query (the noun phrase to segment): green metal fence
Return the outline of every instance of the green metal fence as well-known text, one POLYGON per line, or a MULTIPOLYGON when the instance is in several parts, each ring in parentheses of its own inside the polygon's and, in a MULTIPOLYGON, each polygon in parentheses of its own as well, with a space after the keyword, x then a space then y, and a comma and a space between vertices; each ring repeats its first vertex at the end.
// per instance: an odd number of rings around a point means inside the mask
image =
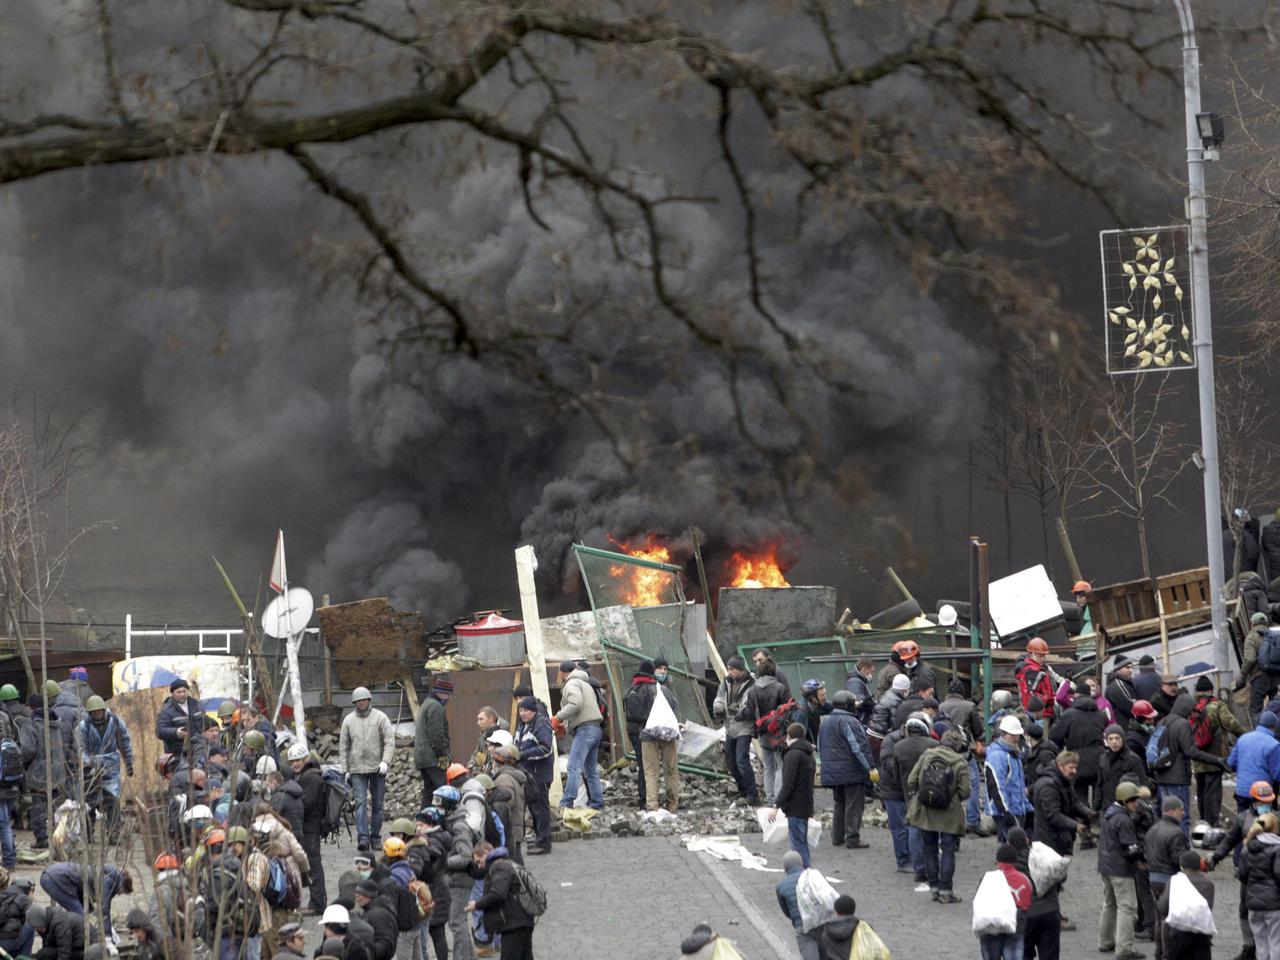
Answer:
MULTIPOLYGON (((641 661, 661 656, 668 660, 670 676, 665 689, 674 695, 677 719, 712 727, 703 686, 693 672, 684 643, 685 602, 679 566, 575 544, 573 548, 595 616, 603 657, 609 677, 625 755, 638 761, 625 734, 625 715, 621 701, 641 661), (622 636, 615 628, 615 621, 600 615, 605 607, 631 605, 638 634, 622 636)), ((712 777, 727 777, 723 751, 717 744, 695 758, 680 758, 680 769, 712 777)))

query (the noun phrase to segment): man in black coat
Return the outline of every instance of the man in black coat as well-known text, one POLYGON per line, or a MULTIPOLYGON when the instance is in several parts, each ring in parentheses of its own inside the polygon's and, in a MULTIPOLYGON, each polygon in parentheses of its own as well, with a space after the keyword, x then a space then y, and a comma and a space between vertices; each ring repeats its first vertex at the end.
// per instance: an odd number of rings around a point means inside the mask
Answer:
POLYGON ((165 752, 186 758, 189 763, 204 756, 205 742, 203 734, 206 727, 214 723, 200 709, 198 702, 189 700, 189 687, 186 681, 176 677, 170 684, 171 693, 162 706, 157 716, 155 729, 156 737, 162 741, 165 752))
POLYGON ((82 960, 84 953, 84 922, 82 917, 74 916, 62 907, 55 905, 33 905, 28 908, 26 922, 41 938, 41 948, 33 955, 38 960, 82 960))
POLYGON ((1039 779, 1034 788, 1034 840, 1044 842, 1062 856, 1072 856, 1076 834, 1086 830, 1091 813, 1076 797, 1072 783, 1077 774, 1079 758, 1074 752, 1064 750, 1056 757, 1054 769, 1039 779))
POLYGON ((1078 772, 1073 784, 1078 802, 1090 807, 1090 789, 1096 790, 1099 770, 1098 764, 1103 750, 1103 733, 1108 725, 1106 717, 1098 708, 1094 699, 1086 695, 1076 696, 1068 708, 1050 728, 1050 739, 1064 749, 1076 752, 1079 757, 1078 772))
POLYGON ((309 904, 303 915, 323 913, 326 905, 325 884, 321 850, 321 834, 325 800, 322 774, 319 764, 311 758, 306 748, 301 743, 294 743, 289 749, 287 758, 295 773, 296 779, 303 792, 302 802, 303 816, 300 841, 309 862, 310 882, 309 904))
POLYGON ((886 738, 882 751, 882 760, 891 748, 893 778, 898 783, 902 798, 904 823, 906 827, 909 857, 917 885, 928 883, 926 874, 922 833, 918 828, 905 823, 905 808, 911 798, 907 786, 908 777, 923 754, 938 743, 930 736, 930 726, 924 714, 914 714, 903 726, 902 739, 890 746, 890 738, 886 738))
POLYGON ((918 677, 912 682, 911 693, 895 708, 892 727, 901 727, 912 713, 921 711, 924 707, 926 700, 934 699, 933 678, 929 677, 918 677))
POLYGON ((1110 681, 1105 688, 1104 695, 1115 711, 1117 723, 1127 729, 1130 724, 1132 716, 1132 705, 1139 698, 1133 680, 1133 661, 1122 654, 1117 654, 1114 660, 1110 681))
POLYGON ((1160 688, 1161 675, 1157 668, 1154 657, 1148 654, 1144 654, 1137 660, 1137 672, 1131 677, 1138 699, 1150 702, 1160 688))
POLYGON ((1153 736, 1160 738, 1156 756, 1162 761, 1153 766, 1152 775, 1157 785, 1161 802, 1172 795, 1181 801, 1183 810, 1182 831, 1189 836, 1190 821, 1186 811, 1190 804, 1191 761, 1195 760, 1225 770, 1230 769, 1225 758, 1215 756, 1197 747, 1187 718, 1194 707, 1194 699, 1188 694, 1182 693, 1176 699, 1169 714, 1157 726, 1153 736))
POLYGON ((1127 776, 1140 785, 1147 781, 1147 773, 1144 759, 1139 756, 1126 744, 1125 733, 1118 724, 1112 724, 1104 730, 1104 749, 1099 761, 1098 789, 1095 794, 1094 810, 1099 813, 1106 805, 1106 797, 1114 798, 1116 786, 1127 776))
POLYGON ((775 818, 780 810, 787 818, 791 849, 799 854, 806 869, 811 866, 809 847, 807 837, 808 821, 814 813, 814 779, 816 768, 813 745, 807 741, 807 728, 802 723, 791 723, 787 730, 787 745, 783 755, 781 778, 773 815, 775 818))
POLYGON ((400 934, 396 915, 387 896, 380 893, 378 883, 367 877, 358 884, 355 893, 355 902, 360 911, 359 916, 372 927, 374 936, 373 947, 373 960, 391 960, 395 955, 400 934))
POLYGON ((1116 960, 1135 960, 1144 956, 1133 949, 1137 916, 1137 896, 1134 880, 1138 863, 1142 861, 1143 849, 1137 838, 1132 816, 1137 804, 1138 788, 1125 782, 1118 790, 1115 800, 1105 810, 1100 834, 1097 867, 1103 882, 1103 906, 1099 923, 1099 952, 1115 952, 1116 960))
MULTIPOLYGON (((1169 796, 1162 803, 1162 816, 1147 832, 1143 843, 1152 897, 1158 901, 1174 874, 1179 872, 1179 860, 1182 853, 1190 848, 1188 839, 1183 833, 1179 825, 1184 815, 1182 803, 1178 798, 1169 796)), ((1162 916, 1157 912, 1154 916, 1155 922, 1154 937, 1158 946, 1162 941, 1162 916)), ((1162 952, 1157 947, 1157 957, 1162 952)))
POLYGON ((1160 687, 1152 699, 1151 703, 1159 718, 1167 717, 1171 711, 1174 703, 1182 691, 1177 675, 1172 673, 1164 673, 1160 679, 1160 687))

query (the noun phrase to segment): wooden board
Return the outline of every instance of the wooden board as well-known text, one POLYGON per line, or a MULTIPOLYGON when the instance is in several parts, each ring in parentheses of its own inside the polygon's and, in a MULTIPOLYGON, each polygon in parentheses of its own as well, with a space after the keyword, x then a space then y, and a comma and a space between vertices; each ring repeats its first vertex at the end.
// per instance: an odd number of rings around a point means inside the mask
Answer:
POLYGON ((396 610, 385 597, 319 607, 321 636, 330 652, 340 689, 399 681, 415 666, 425 662, 427 654, 424 623, 419 613, 396 610))
POLYGON ((155 735, 156 718, 169 693, 167 687, 154 687, 118 694, 108 701, 109 707, 129 728, 134 755, 135 775, 132 779, 122 772, 122 801, 131 804, 135 798, 145 799, 150 794, 166 791, 167 783, 157 772, 155 762, 164 751, 162 743, 155 735))

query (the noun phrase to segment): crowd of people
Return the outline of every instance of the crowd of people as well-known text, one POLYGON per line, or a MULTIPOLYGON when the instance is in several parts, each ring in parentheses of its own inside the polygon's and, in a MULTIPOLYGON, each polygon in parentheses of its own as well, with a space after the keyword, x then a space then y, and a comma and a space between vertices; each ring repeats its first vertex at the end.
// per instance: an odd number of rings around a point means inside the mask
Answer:
MULTIPOLYGON (((338 960, 442 960, 492 955, 513 960, 532 960, 532 929, 546 906, 545 890, 524 867, 526 809, 535 823, 529 854, 550 850, 551 824, 547 801, 553 718, 529 690, 518 699, 515 734, 492 707, 481 711, 476 749, 456 762, 444 709, 451 692, 450 680, 439 676, 419 712, 413 755, 424 781, 422 805, 408 815, 384 819, 385 788, 395 748, 395 730, 366 687, 356 688, 339 731, 338 755, 330 765, 249 705, 200 702, 183 679, 174 679, 154 724, 163 751, 155 765, 167 789, 149 907, 130 909, 124 919, 142 960, 186 958, 198 942, 219 960, 302 956, 309 923, 316 923, 323 942, 313 955, 338 960), (332 898, 327 887, 321 843, 354 825, 356 853, 332 898)), ((0 688, 0 946, 11 956, 32 955, 43 960, 79 960, 114 953, 118 938, 111 920, 113 899, 134 890, 135 878, 106 855, 121 837, 120 778, 135 776, 133 732, 88 686, 86 671, 76 667, 65 683, 50 683, 22 706, 12 685, 0 688), (61 850, 38 877, 49 904, 34 902, 35 884, 8 877, 17 862, 12 823, 24 809, 38 849, 50 849, 50 811, 85 813, 78 848, 61 850)))

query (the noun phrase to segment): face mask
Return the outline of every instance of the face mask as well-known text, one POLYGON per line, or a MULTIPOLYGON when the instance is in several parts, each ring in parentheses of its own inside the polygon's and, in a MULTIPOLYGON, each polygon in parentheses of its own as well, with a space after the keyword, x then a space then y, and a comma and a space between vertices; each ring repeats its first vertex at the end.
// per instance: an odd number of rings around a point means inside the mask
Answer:
POLYGON ((1255 809, 1257 814, 1260 815, 1268 813, 1272 810, 1272 804, 1258 804, 1255 809))
POLYGON ((655 674, 655 679, 658 683, 663 684, 667 683, 668 678, 668 674, 664 673, 660 674, 655 674))

